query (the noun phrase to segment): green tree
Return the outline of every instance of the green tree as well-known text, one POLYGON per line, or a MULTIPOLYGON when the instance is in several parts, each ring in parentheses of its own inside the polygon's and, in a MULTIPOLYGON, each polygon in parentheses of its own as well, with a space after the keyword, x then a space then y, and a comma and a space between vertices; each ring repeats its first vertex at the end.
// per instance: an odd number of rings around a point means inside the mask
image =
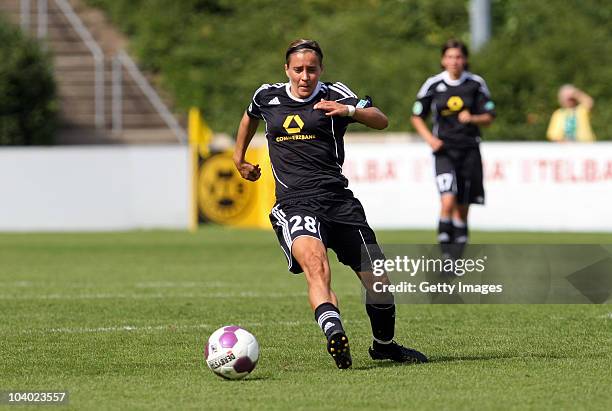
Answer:
MULTIPOLYGON (((322 45, 325 55, 323 81, 341 80, 360 94, 368 94, 389 115, 391 132, 411 130, 409 119, 411 106, 417 90, 427 77, 439 72, 439 46, 451 36, 469 42, 468 0, 341 0, 334 2, 323 0, 301 0, 280 2, 272 0, 139 0, 128 2, 120 0, 87 0, 103 8, 131 37, 132 50, 144 66, 159 74, 160 83, 173 94, 179 108, 185 110, 192 105, 200 107, 215 130, 233 133, 241 115, 255 90, 262 83, 285 81, 283 55, 288 43, 297 38, 314 38, 322 45)), ((484 49, 470 58, 472 70, 486 78, 498 108, 498 119, 485 135, 487 139, 544 140, 548 119, 557 104, 556 91, 563 83, 574 83, 596 98, 593 126, 600 139, 610 139, 612 114, 610 83, 612 4, 607 0, 545 0, 537 2, 526 0, 492 0, 493 39, 484 49)))
POLYGON ((0 18, 0 145, 29 145, 52 144, 57 124, 56 118, 57 110, 55 87, 49 57, 41 51, 36 42, 23 36, 18 28, 0 18))

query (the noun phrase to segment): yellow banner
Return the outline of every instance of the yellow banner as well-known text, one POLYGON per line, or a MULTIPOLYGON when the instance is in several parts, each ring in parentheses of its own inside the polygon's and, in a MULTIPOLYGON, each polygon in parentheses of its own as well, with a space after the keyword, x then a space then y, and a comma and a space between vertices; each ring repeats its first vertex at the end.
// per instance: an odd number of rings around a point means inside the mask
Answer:
POLYGON ((194 230, 200 221, 205 221, 242 227, 257 228, 270 228, 269 213, 275 201, 273 177, 267 147, 252 148, 247 151, 246 160, 251 163, 260 165, 262 172, 261 178, 257 182, 253 182, 243 179, 238 172, 232 159, 232 150, 214 154, 210 153, 209 146, 212 136, 212 132, 201 116, 198 109, 191 109, 189 116, 189 130, 193 169, 192 200, 194 209, 192 226, 194 230))

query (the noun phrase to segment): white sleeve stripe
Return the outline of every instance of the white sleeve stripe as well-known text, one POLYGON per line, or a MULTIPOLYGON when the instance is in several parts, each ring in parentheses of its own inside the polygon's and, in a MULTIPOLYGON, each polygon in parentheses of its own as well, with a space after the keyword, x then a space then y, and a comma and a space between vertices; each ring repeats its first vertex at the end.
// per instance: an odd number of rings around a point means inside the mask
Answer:
POLYGON ((335 86, 344 90, 350 95, 356 98, 357 98, 357 95, 350 90, 347 86, 340 82, 338 82, 334 83, 335 86))
POLYGON ((337 82, 333 84, 336 88, 343 90, 346 94, 351 95, 355 94, 353 93, 345 86, 341 84, 343 83, 337 82))
POLYGON ((258 93, 265 89, 269 88, 270 86, 270 84, 264 84, 258 88, 253 95, 252 100, 259 108, 260 106, 255 100, 256 97, 258 93))
POLYGON ((425 96, 432 85, 436 82, 442 79, 441 74, 438 74, 427 79, 420 89, 419 90, 417 94, 417 98, 421 98, 425 96))
POLYGON ((268 84, 264 84, 262 85, 255 91, 254 96, 254 97, 261 91, 270 87, 270 85, 268 84))
POLYGON ((350 95, 355 96, 353 97, 357 98, 357 95, 353 92, 352 91, 349 87, 344 84, 340 82, 336 82, 336 85, 346 90, 349 94, 350 95))
POLYGON ((490 92, 486 84, 485 80, 481 77, 472 73, 469 73, 470 78, 474 80, 480 84, 480 86, 479 90, 486 96, 490 98, 491 97, 490 92))
POLYGON ((343 96, 345 97, 343 98, 347 98, 352 97, 340 89, 332 85, 329 88, 335 91, 343 96))

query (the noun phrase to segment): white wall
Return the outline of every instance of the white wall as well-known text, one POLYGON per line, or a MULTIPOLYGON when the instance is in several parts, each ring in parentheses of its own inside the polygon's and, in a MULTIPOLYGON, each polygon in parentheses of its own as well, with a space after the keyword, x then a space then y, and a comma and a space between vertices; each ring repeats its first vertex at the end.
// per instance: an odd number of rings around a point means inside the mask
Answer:
POLYGON ((186 146, 104 146, 8 148, 0 148, 0 231, 13 231, 109 230, 143 228, 187 228, 189 219, 189 181, 188 152, 186 146))
MULTIPOLYGON (((529 143, 507 143, 485 142, 481 147, 485 168, 486 206, 472 206, 470 213, 470 224, 473 229, 498 230, 587 231, 612 231, 612 143, 577 144, 529 143)), ((346 146, 346 161, 343 170, 351 182, 349 186, 363 203, 369 223, 376 228, 431 228, 436 225, 439 209, 439 195, 434 183, 432 157, 429 147, 422 143, 361 144, 348 142, 346 146)))
MULTIPOLYGON (((187 147, 183 146, 83 146, 44 148, 0 148, 0 231, 110 230, 144 228, 187 228, 189 220, 189 168, 187 147)), ((502 143, 489 142, 481 144, 486 171, 486 205, 471 207, 470 224, 475 230, 612 231, 612 143, 578 144, 520 143, 502 143)), ((424 143, 358 143, 349 140, 346 145, 347 158, 343 171, 350 181, 350 187, 363 203, 370 223, 376 228, 419 228, 430 229, 437 224, 439 200, 433 177, 433 164, 429 148, 424 143)))

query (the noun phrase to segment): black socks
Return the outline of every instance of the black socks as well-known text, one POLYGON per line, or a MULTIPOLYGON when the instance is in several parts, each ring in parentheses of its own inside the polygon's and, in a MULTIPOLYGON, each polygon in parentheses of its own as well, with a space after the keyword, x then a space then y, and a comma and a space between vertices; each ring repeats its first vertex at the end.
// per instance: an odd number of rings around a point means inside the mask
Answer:
MULTIPOLYGON (((396 309, 394 304, 366 304, 366 311, 370 319, 373 338, 374 342, 380 344, 390 344, 394 337, 395 323, 395 315, 396 309)), ((332 303, 325 302, 318 306, 315 310, 315 318, 327 339, 330 339, 331 335, 339 331, 344 332, 339 311, 332 303)))
POLYGON ((393 340, 395 325, 395 304, 366 304, 366 311, 370 319, 374 342, 381 344, 389 343, 393 340))
POLYGON ((440 218, 438 228, 438 241, 440 245, 441 250, 444 257, 451 256, 453 237, 453 225, 450 219, 446 218, 440 218))
POLYGON ((455 220, 451 220, 446 218, 442 218, 439 220, 438 231, 438 240, 442 253, 444 257, 460 258, 468 241, 468 227, 466 222, 455 220))
POLYGON ((328 340, 336 331, 340 331, 344 332, 343 326, 342 326, 340 314, 338 308, 331 303, 327 302, 319 305, 315 310, 315 319, 319 325, 328 340))

